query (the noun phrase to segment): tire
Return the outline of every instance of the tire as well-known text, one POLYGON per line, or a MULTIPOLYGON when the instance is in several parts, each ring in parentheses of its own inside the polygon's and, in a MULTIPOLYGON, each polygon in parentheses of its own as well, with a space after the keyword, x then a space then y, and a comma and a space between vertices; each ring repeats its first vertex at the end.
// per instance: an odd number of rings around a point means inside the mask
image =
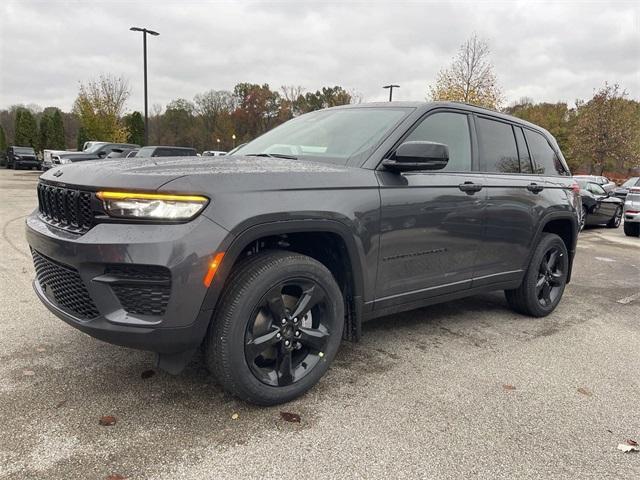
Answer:
POLYGON ((622 218, 623 213, 622 208, 621 206, 618 206, 615 212, 613 217, 611 219, 606 225, 607 228, 617 228, 620 226, 622 218))
POLYGON ((584 204, 582 204, 581 207, 581 213, 579 227, 579 231, 582 231, 586 225, 586 221, 588 209, 586 208, 584 204))
POLYGON ((550 233, 544 233, 535 249, 521 284, 518 288, 511 290, 505 290, 505 297, 510 307, 518 313, 535 317, 543 317, 549 315, 556 307, 560 301, 565 287, 569 263, 567 248, 563 241, 558 235, 550 233), (556 255, 552 261, 550 257, 553 251, 556 255))
POLYGON ((640 237, 640 223, 634 222, 635 223, 629 222, 625 222, 624 225, 624 232, 626 236, 639 237, 640 237))
POLYGON ((261 405, 273 405, 288 402, 303 394, 314 386, 326 372, 340 345, 344 323, 344 305, 341 291, 330 271, 321 263, 307 256, 291 252, 274 250, 261 253, 243 261, 231 272, 205 341, 205 360, 207 367, 215 376, 226 391, 246 401, 261 405), (307 313, 294 316, 296 310, 304 311, 305 298, 314 305, 307 313))

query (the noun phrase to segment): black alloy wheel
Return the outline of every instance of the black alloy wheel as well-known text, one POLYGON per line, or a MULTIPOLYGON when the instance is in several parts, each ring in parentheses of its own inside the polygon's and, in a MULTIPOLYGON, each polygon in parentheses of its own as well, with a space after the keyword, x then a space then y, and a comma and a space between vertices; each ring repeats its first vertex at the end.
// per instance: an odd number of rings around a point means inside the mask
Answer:
POLYGON ((261 382, 273 386, 286 386, 298 382, 308 374, 322 358, 330 335, 333 329, 333 319, 328 318, 326 302, 327 292, 312 279, 304 278, 286 280, 271 288, 259 303, 254 320, 248 324, 245 336, 245 358, 253 373, 261 382))
POLYGON ((213 372, 224 389, 245 400, 262 405, 273 405, 287 402, 301 395, 314 386, 327 371, 340 346, 344 324, 344 302, 341 290, 331 272, 319 261, 299 253, 277 250, 269 250, 250 256, 238 262, 225 282, 225 288, 217 305, 205 343, 205 359, 208 369, 213 372))
POLYGON ((569 266, 569 261, 567 247, 563 240, 556 234, 545 232, 541 237, 531 257, 528 268, 523 277, 521 284, 515 289, 505 290, 505 297, 510 307, 517 312, 534 317, 543 317, 550 314, 556 307, 561 300, 566 284, 569 266))
POLYGON ((538 271, 538 277, 536 285, 536 295, 538 300, 543 307, 548 307, 553 304, 564 287, 565 273, 562 269, 563 265, 561 261, 563 254, 558 247, 552 247, 544 254, 540 263, 538 271))
POLYGON ((608 222, 607 227, 612 228, 619 228, 620 225, 622 221, 623 211, 622 206, 618 206, 611 220, 608 222))

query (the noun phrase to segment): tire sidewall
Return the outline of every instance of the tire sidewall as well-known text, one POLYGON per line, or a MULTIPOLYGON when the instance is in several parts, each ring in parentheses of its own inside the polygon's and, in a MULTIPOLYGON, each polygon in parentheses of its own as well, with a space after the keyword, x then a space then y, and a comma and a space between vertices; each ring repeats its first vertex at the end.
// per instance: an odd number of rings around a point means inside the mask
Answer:
POLYGON ((285 258, 275 267, 270 268, 251 281, 243 288, 241 301, 232 301, 231 308, 223 313, 224 318, 217 318, 213 321, 231 322, 223 347, 235 388, 240 396, 255 402, 269 404, 286 402, 309 390, 325 374, 339 347, 344 326, 344 309, 342 295, 330 272, 321 264, 308 257, 292 256, 285 258), (327 315, 331 315, 335 322, 323 356, 313 370, 292 385, 276 387, 265 384, 255 377, 245 358, 245 334, 249 322, 253 321, 256 308, 268 290, 279 283, 292 278, 305 278, 313 281, 326 290, 326 299, 327 315))

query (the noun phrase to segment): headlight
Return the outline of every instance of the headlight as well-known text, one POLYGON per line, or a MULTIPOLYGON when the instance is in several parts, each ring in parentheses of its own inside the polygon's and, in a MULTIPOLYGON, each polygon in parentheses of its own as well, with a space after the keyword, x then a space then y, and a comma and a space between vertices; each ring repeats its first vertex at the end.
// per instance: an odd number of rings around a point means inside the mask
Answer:
POLYGON ((188 220, 194 217, 209 203, 207 197, 187 195, 152 194, 129 192, 109 192, 101 191, 97 193, 97 197, 102 200, 106 211, 110 216, 124 218, 165 220, 172 221, 188 220))
POLYGON ((59 158, 59 163, 62 164, 69 164, 73 162, 70 159, 66 158, 61 158, 60 160, 59 158))

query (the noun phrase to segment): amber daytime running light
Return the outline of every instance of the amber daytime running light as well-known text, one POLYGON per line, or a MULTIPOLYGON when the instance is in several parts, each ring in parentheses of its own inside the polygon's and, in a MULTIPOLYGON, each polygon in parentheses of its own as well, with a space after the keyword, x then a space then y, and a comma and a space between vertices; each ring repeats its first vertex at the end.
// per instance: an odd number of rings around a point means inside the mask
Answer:
POLYGON ((103 201, 106 211, 110 216, 122 218, 161 220, 187 220, 196 216, 207 204, 208 198, 201 196, 127 192, 119 192, 99 191, 96 196, 103 201))

